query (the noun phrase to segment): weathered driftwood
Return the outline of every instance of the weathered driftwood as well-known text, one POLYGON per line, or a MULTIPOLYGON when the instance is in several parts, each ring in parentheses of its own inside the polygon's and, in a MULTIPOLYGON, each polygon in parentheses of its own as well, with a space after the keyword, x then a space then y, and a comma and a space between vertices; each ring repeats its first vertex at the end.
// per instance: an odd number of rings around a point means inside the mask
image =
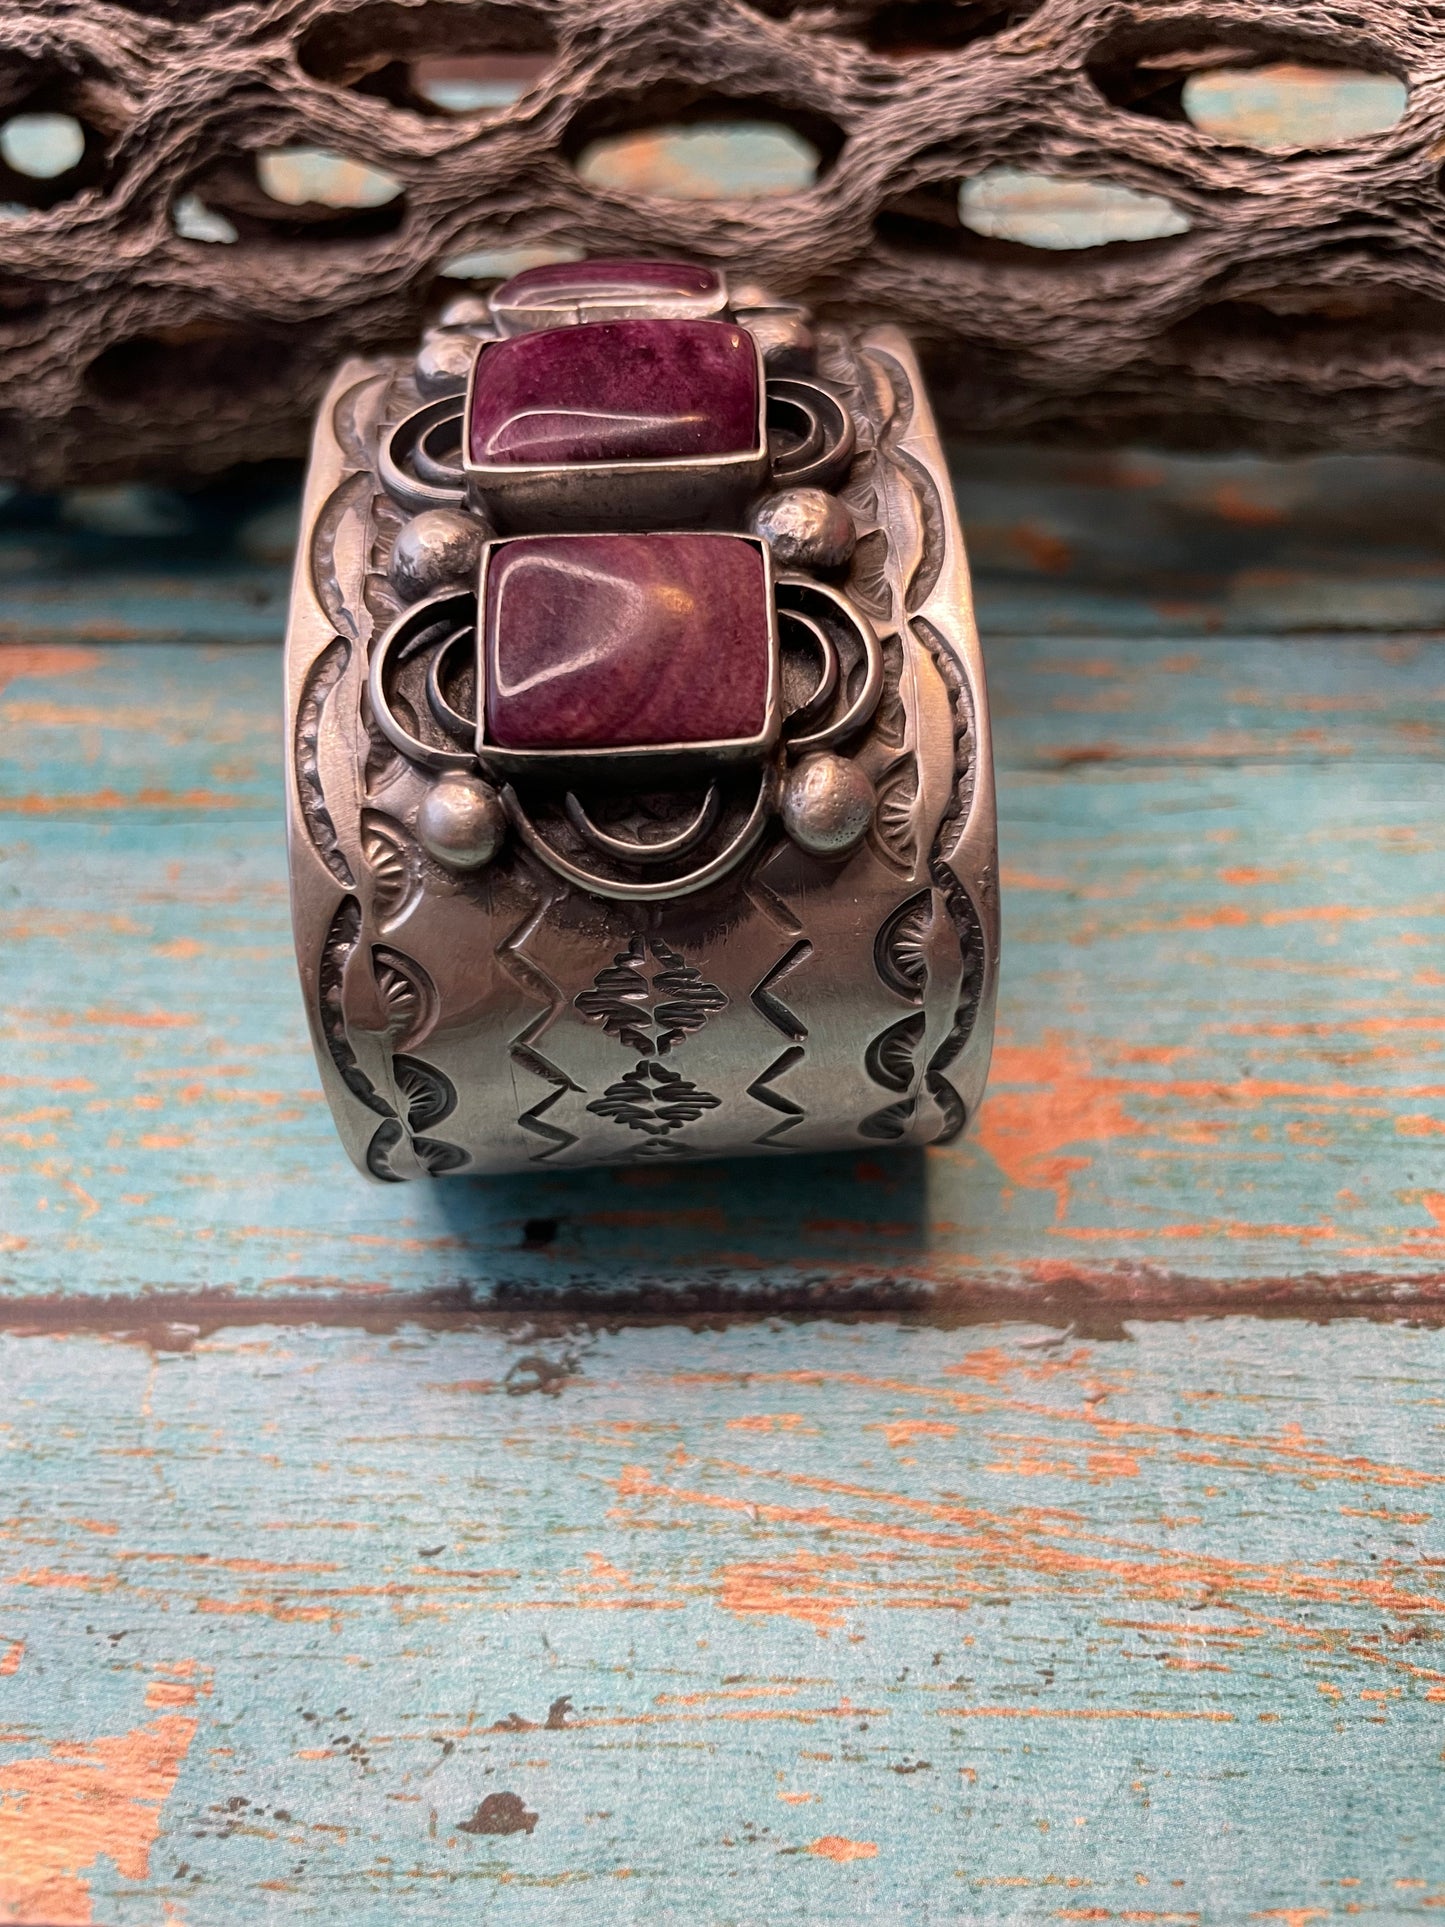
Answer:
POLYGON ((688 252, 734 264, 826 308, 896 318, 923 339, 947 423, 980 434, 1162 435, 1202 445, 1434 447, 1445 418, 1445 217, 1438 170, 1445 116, 1445 16, 1422 0, 1225 0, 1173 6, 1152 0, 793 5, 787 0, 529 0, 527 5, 448 0, 11 0, 0 13, 0 115, 39 108, 72 112, 91 131, 80 167, 50 188, 0 169, 0 197, 34 209, 0 221, 0 473, 39 484, 140 473, 192 474, 301 448, 308 410, 339 354, 407 341, 438 296, 437 264, 467 247, 531 245, 688 252), (1254 57, 1336 61, 1396 73, 1411 87, 1408 111, 1392 130, 1329 152, 1262 153, 1215 140, 1184 121, 1169 77, 1223 47, 1254 57), (816 187, 782 199, 705 203, 634 198, 584 182, 572 160, 599 130, 738 112, 775 118, 807 134, 824 158, 816 187), (1053 255, 964 233, 955 213, 959 180, 999 163, 1124 184, 1169 197, 1193 224, 1176 238, 1053 255), (253 151, 296 143, 341 150, 394 172, 405 198, 363 213, 279 207, 255 187, 253 151), (556 51, 537 88, 494 121, 427 113, 405 83, 409 60, 499 49, 556 51), (221 247, 177 235, 171 209, 192 190, 226 213, 241 238, 221 247))

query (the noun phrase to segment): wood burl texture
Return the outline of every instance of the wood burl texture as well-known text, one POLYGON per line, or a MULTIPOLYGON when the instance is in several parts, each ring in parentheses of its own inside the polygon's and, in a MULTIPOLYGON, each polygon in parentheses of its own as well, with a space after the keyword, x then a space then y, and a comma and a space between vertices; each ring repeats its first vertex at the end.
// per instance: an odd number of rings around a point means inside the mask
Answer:
POLYGON ((91 130, 81 167, 52 191, 0 169, 0 197, 33 204, 0 219, 0 473, 41 485, 138 473, 184 475, 302 450, 308 413, 342 354, 407 344, 439 297, 438 268, 461 251, 518 247, 697 254, 838 313, 896 320, 919 336, 949 428, 1297 447, 1436 447, 1445 415, 1445 211, 1439 183, 1445 124, 1445 19, 1427 0, 1209 0, 1187 7, 1126 0, 964 0, 957 6, 775 0, 252 0, 11 1, 0 17, 0 111, 69 111, 91 130), (1158 89, 1158 74, 1219 60, 1223 48, 1239 60, 1341 63, 1398 76, 1410 87, 1408 111, 1392 129, 1325 151, 1260 152, 1196 130, 1158 89), (644 196, 584 180, 573 163, 594 135, 691 118, 772 119, 806 136, 823 160, 813 187, 778 197, 700 202, 644 196), (999 164, 1163 195, 1191 224, 1173 238, 1056 255, 965 233, 957 220, 959 182, 999 164), (391 206, 348 213, 271 202, 256 185, 255 152, 300 144, 337 151, 386 169, 405 190, 391 206), (430 114, 404 77, 415 57, 511 49, 551 55, 534 87, 493 119, 430 114), (225 247, 178 234, 173 209, 188 194, 226 216, 240 238, 225 247))

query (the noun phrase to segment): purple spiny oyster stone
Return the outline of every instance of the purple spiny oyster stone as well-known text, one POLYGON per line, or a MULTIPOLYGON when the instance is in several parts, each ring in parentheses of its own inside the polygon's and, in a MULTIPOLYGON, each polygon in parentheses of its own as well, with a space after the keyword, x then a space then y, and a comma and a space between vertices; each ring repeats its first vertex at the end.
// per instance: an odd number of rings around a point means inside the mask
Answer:
POLYGON ((705 320, 629 319, 546 330, 503 340, 483 348, 474 378, 469 429, 469 456, 475 465, 551 465, 745 454, 759 444, 758 356, 751 337, 734 323, 705 320))
POLYGON ((713 270, 680 261, 601 258, 577 262, 545 264, 521 271, 494 291, 493 303, 509 309, 548 308, 641 297, 697 299, 721 296, 721 282, 713 270))
POLYGON ((485 744, 498 748, 557 751, 658 747, 760 737, 767 725, 773 644, 765 566, 758 545, 742 536, 709 533, 631 534, 525 536, 496 545, 488 560, 482 621, 485 744))

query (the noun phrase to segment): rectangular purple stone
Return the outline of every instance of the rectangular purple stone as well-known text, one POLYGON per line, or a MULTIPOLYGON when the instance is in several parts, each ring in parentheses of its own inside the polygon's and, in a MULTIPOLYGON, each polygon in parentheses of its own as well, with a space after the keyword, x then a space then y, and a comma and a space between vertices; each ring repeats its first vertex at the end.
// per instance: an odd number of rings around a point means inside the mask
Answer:
POLYGON ((640 534, 527 536, 495 544, 488 558, 480 633, 483 658, 485 745, 513 750, 558 751, 629 749, 747 740, 763 735, 769 720, 774 644, 766 569, 759 544, 742 536, 710 533, 640 534))
POLYGON ((473 378, 469 435, 469 458, 475 466, 553 465, 745 455, 760 446, 758 355, 751 336, 732 322, 630 319, 554 329, 507 338, 483 348, 473 378))

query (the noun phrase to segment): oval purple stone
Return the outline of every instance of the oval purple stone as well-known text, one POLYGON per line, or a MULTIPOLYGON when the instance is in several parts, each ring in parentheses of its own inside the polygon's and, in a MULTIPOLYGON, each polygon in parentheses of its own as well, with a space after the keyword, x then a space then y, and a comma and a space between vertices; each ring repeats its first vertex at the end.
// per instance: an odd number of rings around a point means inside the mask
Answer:
POLYGON ((651 748, 754 739, 767 729, 773 646, 766 571, 758 544, 739 535, 702 533, 646 534, 525 536, 497 544, 488 558, 482 623, 485 743, 498 748, 552 751, 651 748))
POLYGON ((733 323, 705 320, 629 319, 553 329, 509 338, 484 347, 474 375, 469 430, 470 460, 479 466, 554 465, 746 454, 760 443, 757 351, 750 335, 733 323))

